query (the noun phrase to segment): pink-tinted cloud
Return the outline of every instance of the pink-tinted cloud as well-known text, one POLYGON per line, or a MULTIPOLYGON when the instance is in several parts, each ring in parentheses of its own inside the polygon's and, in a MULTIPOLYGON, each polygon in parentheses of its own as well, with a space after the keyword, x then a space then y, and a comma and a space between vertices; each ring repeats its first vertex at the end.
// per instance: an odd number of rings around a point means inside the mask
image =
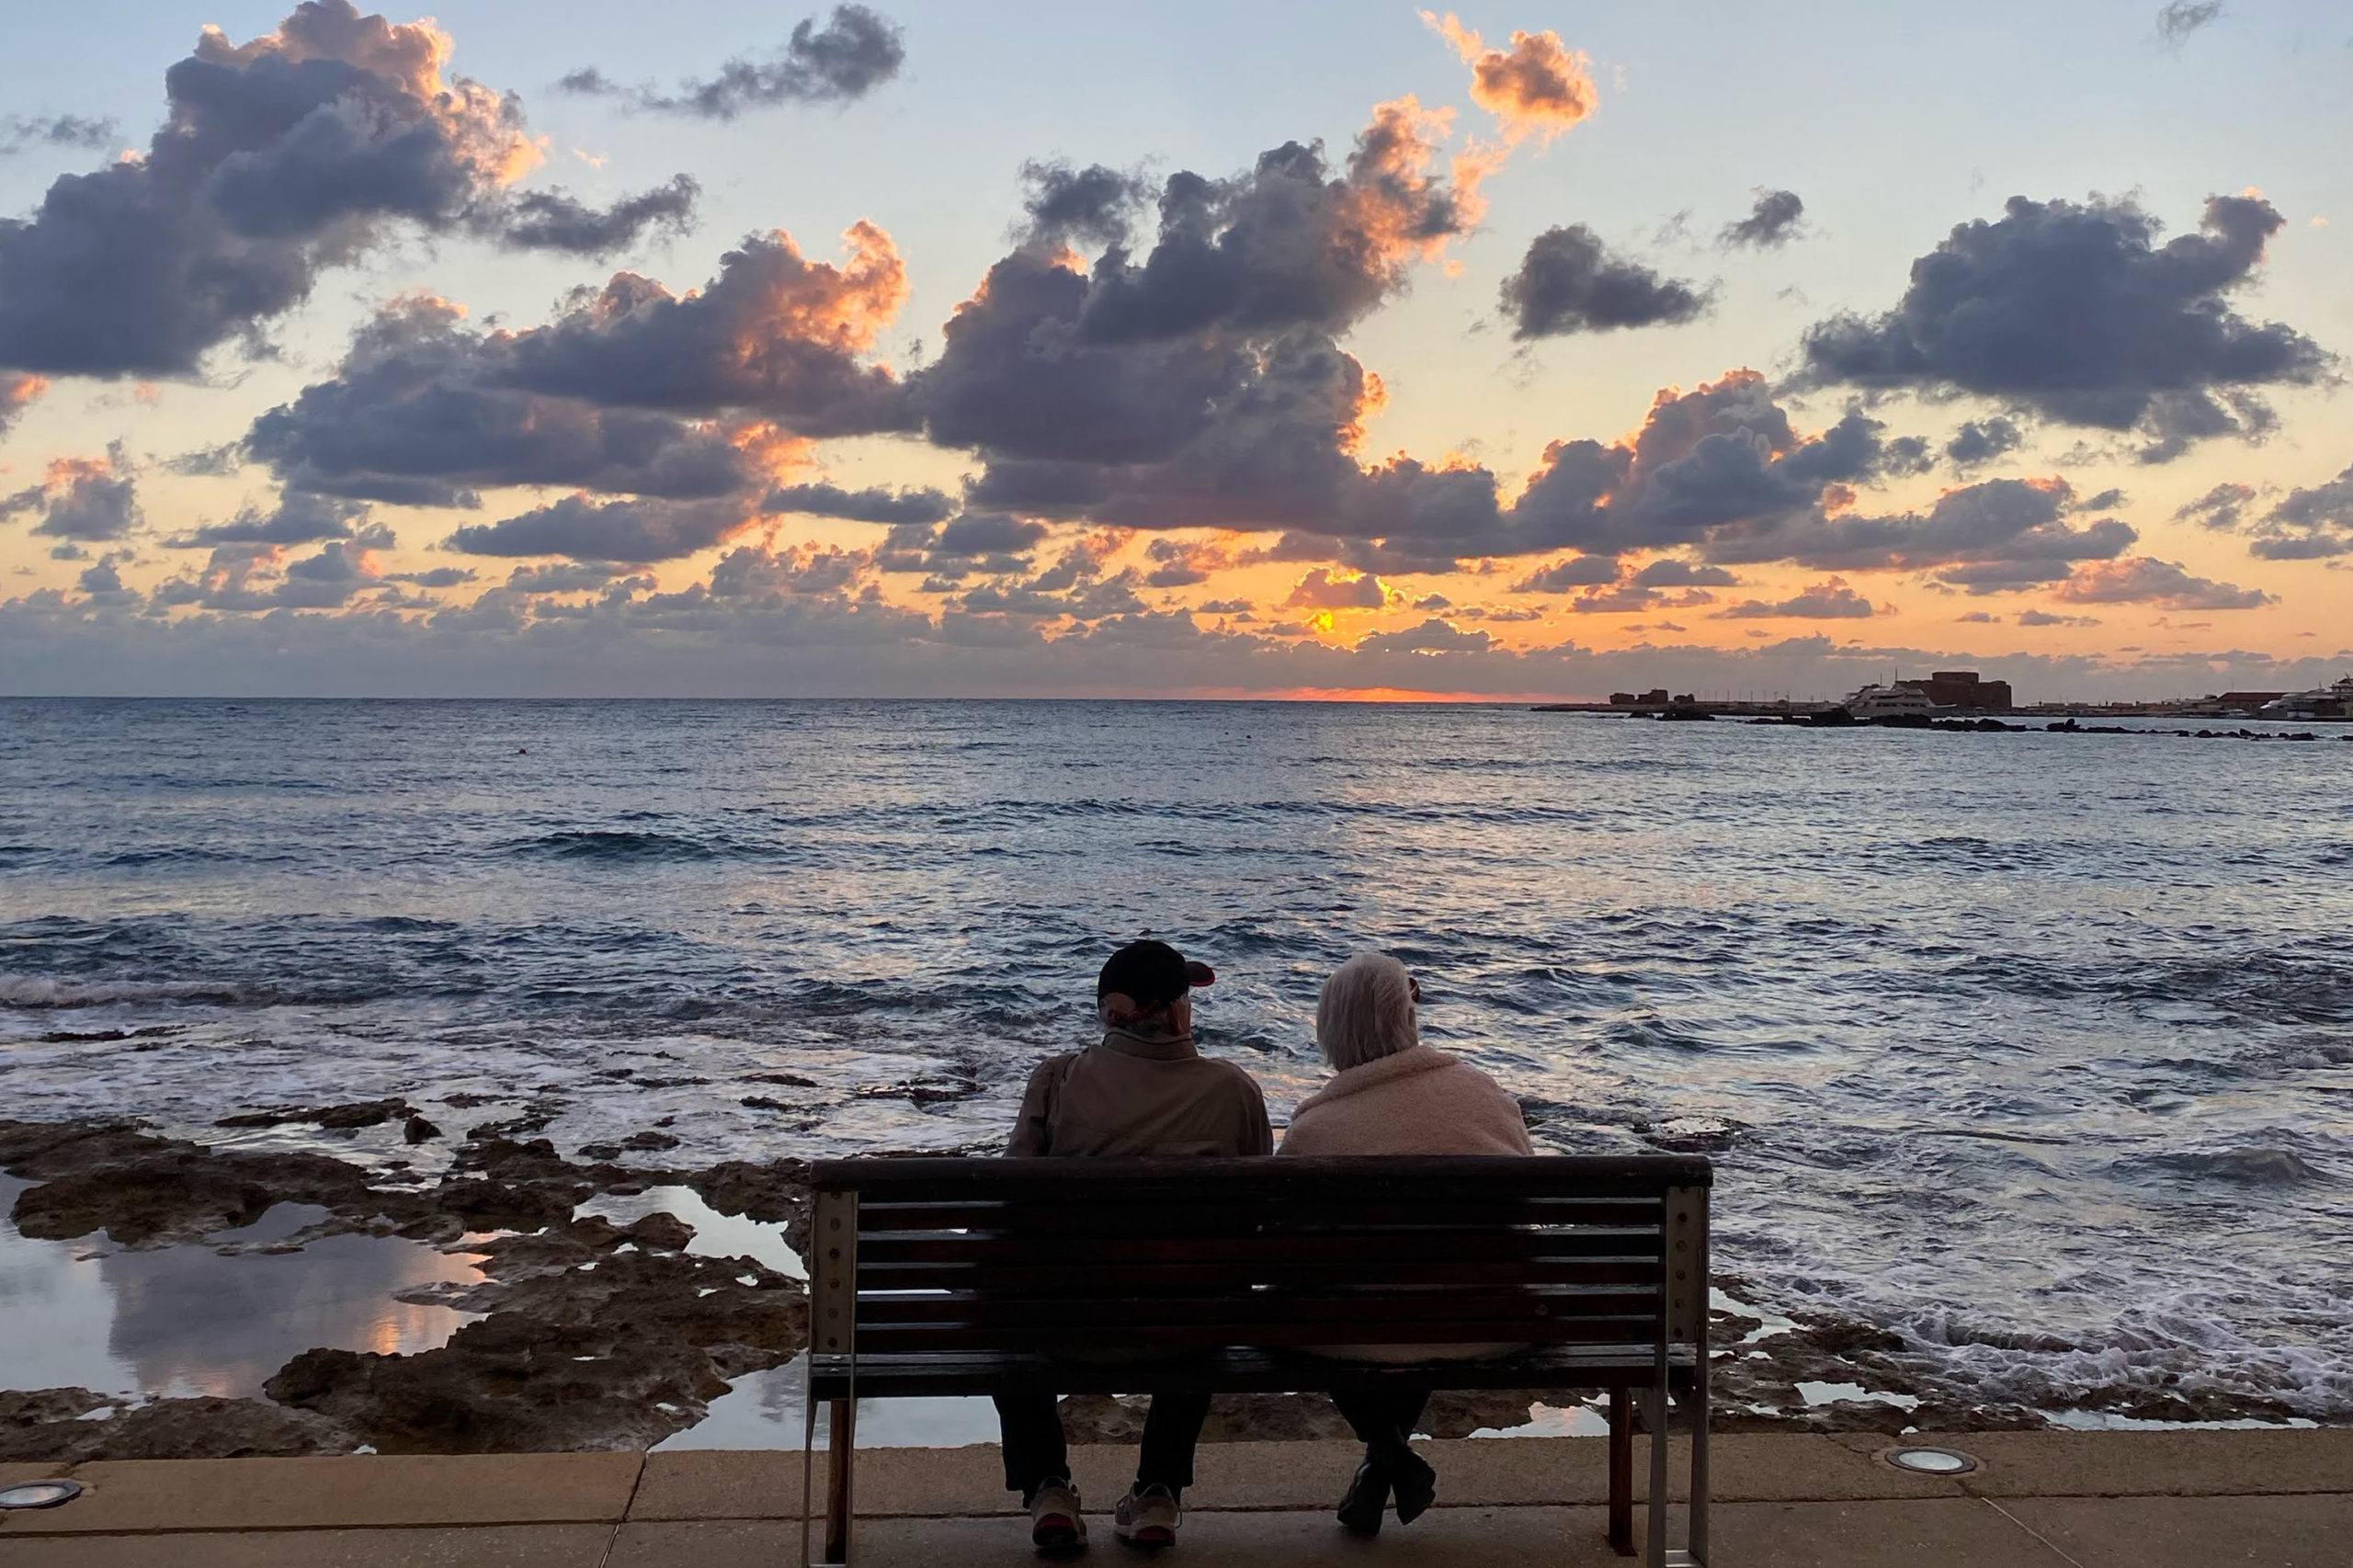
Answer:
POLYGON ((1587 55, 1567 48, 1555 31, 1514 31, 1509 50, 1488 48, 1480 34, 1464 26, 1456 15, 1424 11, 1423 21, 1438 32, 1472 69, 1472 98, 1501 120, 1506 136, 1515 142, 1533 134, 1548 142, 1591 115, 1598 104, 1587 55))

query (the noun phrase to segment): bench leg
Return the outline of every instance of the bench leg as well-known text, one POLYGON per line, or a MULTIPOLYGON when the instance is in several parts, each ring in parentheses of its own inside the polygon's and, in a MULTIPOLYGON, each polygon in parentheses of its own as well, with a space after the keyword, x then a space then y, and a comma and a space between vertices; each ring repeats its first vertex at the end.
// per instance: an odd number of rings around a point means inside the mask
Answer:
POLYGON ((1633 1483, 1633 1436, 1632 1403, 1629 1389, 1619 1387, 1609 1390, 1608 1413, 1608 1516, 1607 1543, 1620 1555, 1631 1556, 1636 1552, 1632 1538, 1633 1483))
POLYGON ((853 1471, 855 1445, 855 1403, 847 1399, 829 1402, 829 1425, 827 1507, 824 1561, 828 1564, 846 1565, 849 1561, 851 1522, 854 1515, 853 1471))

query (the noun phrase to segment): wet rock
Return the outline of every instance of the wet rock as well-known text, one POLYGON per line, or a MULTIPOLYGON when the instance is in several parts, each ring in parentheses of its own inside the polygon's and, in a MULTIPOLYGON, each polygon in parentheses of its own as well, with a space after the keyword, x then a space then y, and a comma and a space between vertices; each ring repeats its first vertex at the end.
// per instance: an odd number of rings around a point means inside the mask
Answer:
POLYGON ((347 1131, 377 1126, 394 1119, 415 1115, 404 1099, 393 1098, 316 1108, 281 1108, 233 1115, 217 1119, 213 1125, 225 1129, 252 1129, 290 1124, 313 1124, 326 1130, 347 1131))
POLYGON ((678 1147, 682 1141, 675 1135, 661 1131, 649 1130, 637 1132, 621 1141, 620 1148, 634 1152, 655 1152, 665 1151, 678 1147))
POLYGON ((302 1202, 326 1208, 347 1224, 420 1225, 430 1219, 432 1204, 416 1193, 374 1190, 360 1169, 333 1157, 299 1151, 213 1151, 193 1142, 155 1137, 124 1123, 0 1123, 0 1168, 40 1183, 18 1196, 13 1216, 22 1234, 64 1241, 103 1230, 122 1245, 139 1247, 194 1239, 255 1222, 277 1201, 302 1202))
POLYGON ((410 1114, 404 1128, 404 1142, 411 1146, 439 1139, 444 1135, 439 1127, 420 1114, 410 1114))
POLYGON ((0 1392, 0 1462, 55 1462, 197 1457, 227 1458, 345 1453, 359 1446, 357 1438, 327 1417, 259 1401, 214 1398, 164 1399, 140 1403, 111 1400, 83 1388, 0 1392))
POLYGON ((729 1161, 686 1176, 686 1183, 717 1212, 785 1226, 788 1244, 805 1255, 808 1246, 811 1222, 807 1162, 794 1158, 763 1163, 729 1161))
POLYGON ((692 1231, 671 1216, 654 1215, 622 1228, 595 1217, 481 1244, 483 1284, 437 1295, 441 1303, 488 1315, 460 1329, 441 1348, 405 1358, 318 1348, 293 1358, 266 1386, 271 1398, 325 1415, 386 1452, 546 1451, 644 1448, 696 1422, 733 1377, 784 1363, 806 1343, 807 1303, 800 1283, 748 1261, 702 1258, 681 1252, 692 1231))

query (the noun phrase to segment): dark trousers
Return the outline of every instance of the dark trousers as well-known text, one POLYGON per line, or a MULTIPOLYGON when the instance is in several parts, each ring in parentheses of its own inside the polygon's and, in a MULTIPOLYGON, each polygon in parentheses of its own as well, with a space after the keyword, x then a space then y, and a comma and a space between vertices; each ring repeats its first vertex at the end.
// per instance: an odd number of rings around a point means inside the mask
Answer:
POLYGON ((1429 1398, 1429 1389, 1397 1385, 1333 1392, 1333 1402, 1359 1440, 1367 1444, 1368 1459, 1379 1459, 1408 1444, 1429 1398))
MULTIPOLYGON (((1015 1393, 994 1397, 1000 1418, 1006 1488, 1020 1494, 1026 1504, 1044 1482, 1070 1477, 1065 1438, 1055 1397, 1046 1393, 1015 1393)), ((1209 1393, 1161 1393, 1152 1397, 1136 1477, 1138 1487, 1161 1483, 1178 1493, 1192 1484, 1194 1452, 1211 1404, 1209 1393)))

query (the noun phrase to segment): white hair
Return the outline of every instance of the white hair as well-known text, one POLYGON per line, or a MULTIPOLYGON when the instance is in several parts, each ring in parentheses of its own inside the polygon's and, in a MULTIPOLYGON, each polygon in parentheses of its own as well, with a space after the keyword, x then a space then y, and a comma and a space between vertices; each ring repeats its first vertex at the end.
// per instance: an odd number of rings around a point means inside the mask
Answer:
POLYGON ((1419 1043, 1412 982, 1402 961, 1384 953, 1367 951, 1354 954, 1331 975, 1322 989, 1317 1014, 1316 1036, 1324 1061, 1336 1070, 1347 1070, 1413 1047, 1419 1043))

